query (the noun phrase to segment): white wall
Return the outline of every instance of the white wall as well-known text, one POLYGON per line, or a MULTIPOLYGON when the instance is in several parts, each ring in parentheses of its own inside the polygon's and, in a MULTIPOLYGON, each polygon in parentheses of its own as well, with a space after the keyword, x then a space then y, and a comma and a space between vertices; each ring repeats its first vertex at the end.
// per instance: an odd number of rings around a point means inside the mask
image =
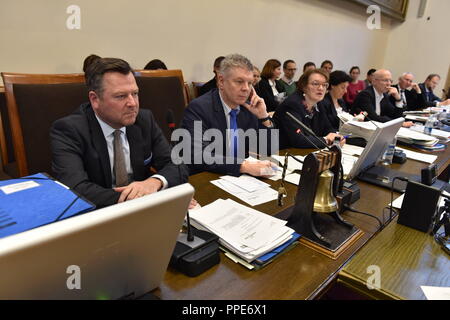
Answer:
POLYGON ((441 79, 439 87, 435 90, 435 94, 441 97, 441 90, 445 84, 450 64, 450 42, 448 38, 449 26, 450 0, 428 0, 425 15, 421 18, 417 17, 420 0, 410 0, 409 9, 406 21, 402 24, 393 26, 390 31, 385 60, 385 66, 392 71, 395 80, 404 72, 412 72, 415 76, 417 82, 423 82, 430 73, 440 73, 441 79))
POLYGON ((18 0, 12 1, 0 0, 0 71, 39 73, 63 73, 80 72, 84 57, 92 53, 123 58, 128 61, 136 68, 142 68, 151 59, 160 58, 171 68, 182 68, 186 81, 205 81, 212 77, 212 62, 217 56, 237 52, 246 55, 260 68, 268 58, 276 58, 282 61, 289 58, 296 60, 300 68, 307 61, 311 60, 318 64, 325 59, 331 59, 335 64, 335 68, 347 70, 353 65, 360 65, 363 72, 372 67, 382 67, 390 29, 390 20, 384 18, 382 30, 369 31, 366 26, 367 15, 363 7, 341 0, 141 0, 57 0, 18 0), (67 30, 66 25, 66 8, 73 3, 81 7, 81 30, 67 30))

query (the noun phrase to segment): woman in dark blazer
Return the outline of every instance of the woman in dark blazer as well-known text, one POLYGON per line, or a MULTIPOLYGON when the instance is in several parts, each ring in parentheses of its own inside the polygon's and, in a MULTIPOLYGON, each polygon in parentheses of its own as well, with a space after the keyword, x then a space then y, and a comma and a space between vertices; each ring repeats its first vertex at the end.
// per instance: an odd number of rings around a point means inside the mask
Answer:
POLYGON ((325 97, 320 103, 324 108, 326 112, 327 117, 334 130, 337 131, 339 130, 340 120, 337 113, 344 111, 345 112, 350 112, 346 103, 343 99, 343 97, 347 90, 349 83, 352 79, 349 75, 342 71, 335 71, 330 74, 329 82, 330 86, 329 91, 325 96, 325 97))
MULTIPOLYGON (((336 136, 340 137, 335 131, 329 121, 324 108, 318 104, 324 98, 328 85, 328 74, 322 70, 318 69, 306 71, 300 78, 297 84, 297 91, 288 97, 277 109, 273 117, 280 131, 280 149, 292 147, 299 148, 314 148, 316 147, 323 148, 324 144, 331 145, 334 141, 336 136), (319 137, 317 138, 309 134, 301 129, 285 112, 290 113, 307 126, 319 137), (309 136, 306 139, 304 135, 309 136)), ((341 144, 345 144, 345 140, 341 139, 341 144)))
POLYGON ((272 112, 276 110, 280 102, 284 97, 284 89, 277 79, 279 79, 281 75, 281 62, 275 59, 270 59, 265 64, 261 73, 261 79, 259 82, 257 87, 255 88, 257 93, 260 97, 264 99, 268 112, 272 112))

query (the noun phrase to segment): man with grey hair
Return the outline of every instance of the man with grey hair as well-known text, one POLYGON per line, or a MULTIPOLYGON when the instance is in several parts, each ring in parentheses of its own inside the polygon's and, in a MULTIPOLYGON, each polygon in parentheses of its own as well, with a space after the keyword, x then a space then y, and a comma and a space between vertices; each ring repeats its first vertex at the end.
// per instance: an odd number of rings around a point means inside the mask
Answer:
MULTIPOLYGON (((400 95, 397 89, 392 86, 392 76, 390 70, 382 69, 375 72, 372 84, 373 85, 358 93, 357 97, 356 97, 352 107, 352 112, 355 114, 359 114, 362 112, 366 114, 367 119, 380 122, 387 122, 393 119, 401 117, 403 112, 403 103, 400 95), (391 102, 390 97, 392 97, 394 103, 391 102)), ((403 127, 409 127, 414 124, 411 122, 404 122, 403 127)))
POLYGON ((273 164, 268 161, 255 161, 245 160, 249 154, 249 149, 261 149, 261 146, 265 146, 267 150, 257 150, 261 153, 266 154, 272 151, 267 149, 271 142, 270 137, 274 125, 267 111, 265 101, 257 95, 252 85, 253 79, 253 64, 245 57, 238 54, 233 54, 225 57, 220 66, 217 79, 218 88, 210 91, 204 95, 193 100, 188 106, 185 111, 181 126, 189 132, 191 140, 191 162, 188 166, 191 174, 207 171, 237 176, 244 173, 256 176, 265 176, 273 174, 273 164), (243 139, 243 133, 254 132, 258 140, 256 148, 250 139, 243 139), (214 161, 207 160, 205 156, 209 152, 214 161), (218 133, 219 137, 211 137, 212 133, 218 133), (198 152, 202 152, 202 155, 198 161, 198 152), (218 148, 210 148, 213 144, 218 148))
MULTIPOLYGON (((392 86, 397 89, 400 95, 401 99, 403 103, 403 109, 406 110, 411 111, 425 108, 425 100, 423 95, 421 89, 417 83, 413 82, 414 76, 412 73, 406 72, 399 77, 399 81, 397 85, 392 86)), ((391 101, 394 105, 395 101, 393 96, 390 96, 391 101)))

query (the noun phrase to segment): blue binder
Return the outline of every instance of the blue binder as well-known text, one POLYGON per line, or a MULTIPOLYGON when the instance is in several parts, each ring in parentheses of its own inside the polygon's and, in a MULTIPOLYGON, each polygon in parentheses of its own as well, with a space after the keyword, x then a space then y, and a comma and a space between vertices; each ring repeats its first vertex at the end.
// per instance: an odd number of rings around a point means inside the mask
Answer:
POLYGON ((0 238, 11 235, 54 222, 79 214, 93 210, 96 206, 82 198, 73 191, 64 186, 48 176, 38 172, 38 174, 16 179, 0 181, 0 238))

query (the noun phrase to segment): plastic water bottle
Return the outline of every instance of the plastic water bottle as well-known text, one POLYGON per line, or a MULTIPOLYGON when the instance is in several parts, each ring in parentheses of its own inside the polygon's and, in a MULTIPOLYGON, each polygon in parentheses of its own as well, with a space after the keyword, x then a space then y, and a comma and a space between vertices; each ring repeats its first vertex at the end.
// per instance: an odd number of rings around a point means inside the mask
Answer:
POLYGON ((432 116, 429 116, 425 124, 424 129, 424 133, 430 135, 431 135, 434 124, 436 120, 436 116, 434 115, 430 115, 432 116))
POLYGON ((384 154, 382 158, 382 165, 391 165, 392 163, 396 145, 396 139, 394 136, 394 139, 388 145, 384 154))

